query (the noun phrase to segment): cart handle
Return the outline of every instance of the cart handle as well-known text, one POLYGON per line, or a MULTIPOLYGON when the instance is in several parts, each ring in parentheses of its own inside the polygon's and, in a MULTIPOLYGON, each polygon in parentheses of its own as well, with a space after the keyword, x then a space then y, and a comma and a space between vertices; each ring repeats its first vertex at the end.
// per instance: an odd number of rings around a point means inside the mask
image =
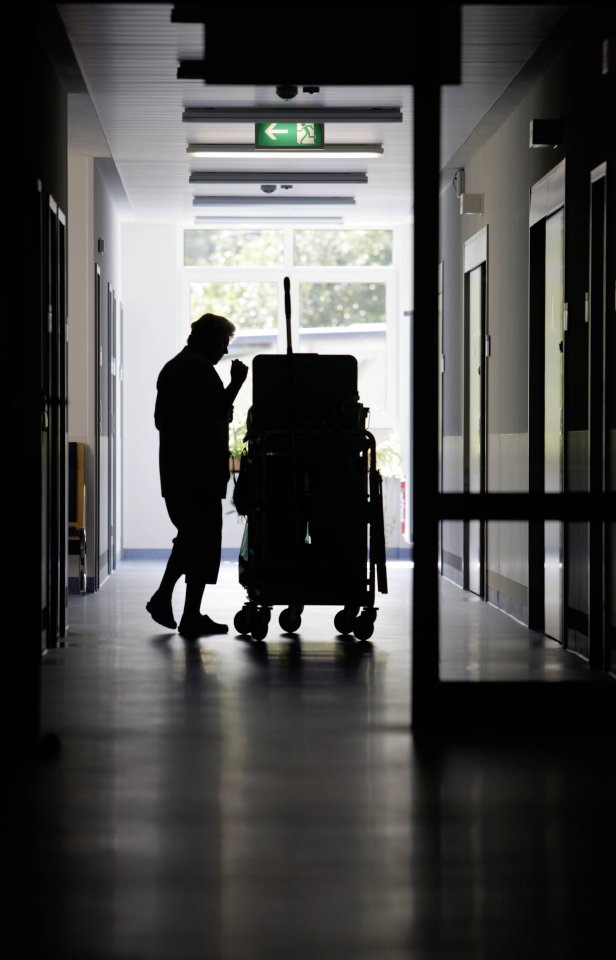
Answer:
POLYGON ((284 284, 285 311, 287 340, 287 354, 292 354, 291 323, 291 311, 290 288, 290 281, 289 277, 285 277, 283 282, 284 284))

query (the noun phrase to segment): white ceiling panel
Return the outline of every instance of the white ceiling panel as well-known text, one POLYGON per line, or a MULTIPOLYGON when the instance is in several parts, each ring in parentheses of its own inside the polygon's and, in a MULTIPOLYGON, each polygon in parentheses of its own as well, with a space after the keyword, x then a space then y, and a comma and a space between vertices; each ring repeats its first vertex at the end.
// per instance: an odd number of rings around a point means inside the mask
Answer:
MULTIPOLYGON (((203 58, 203 25, 171 22, 172 4, 70 3, 58 7, 92 102, 90 107, 82 94, 69 99, 69 151, 113 158, 135 220, 192 224, 196 215, 263 217, 267 215, 290 218, 312 214, 342 216, 348 224, 394 224, 408 221, 412 214, 412 88, 408 86, 323 86, 316 95, 300 92, 296 103, 302 106, 331 106, 401 107, 402 123, 327 123, 326 143, 383 143, 384 156, 370 160, 295 158, 286 161, 267 152, 256 159, 197 159, 186 156, 188 142, 251 144, 254 140, 254 123, 186 123, 181 120, 185 106, 270 106, 274 109, 283 105, 273 87, 208 85, 198 80, 177 80, 178 61, 203 58), (296 184, 288 191, 280 187, 266 196, 257 184, 189 184, 190 171, 310 170, 315 168, 324 171, 354 170, 368 173, 367 184, 296 184), (302 199, 320 196, 355 197, 354 206, 298 205, 193 207, 193 195, 219 196, 302 199)), ((512 90, 518 76, 567 7, 551 5, 463 5, 462 10, 462 84, 442 89, 442 168, 447 168, 455 157, 459 158, 471 133, 505 93, 512 90)))

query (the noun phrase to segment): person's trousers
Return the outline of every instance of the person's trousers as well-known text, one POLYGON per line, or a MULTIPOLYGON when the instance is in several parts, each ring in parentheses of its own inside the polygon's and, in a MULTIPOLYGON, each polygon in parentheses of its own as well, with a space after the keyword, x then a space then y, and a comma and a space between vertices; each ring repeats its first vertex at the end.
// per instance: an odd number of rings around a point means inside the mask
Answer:
POLYGON ((222 503, 220 498, 212 497, 201 497, 195 500, 182 496, 164 497, 170 519, 178 531, 173 541, 172 555, 174 561, 187 578, 191 576, 202 579, 206 583, 216 583, 220 564, 222 540, 222 503))

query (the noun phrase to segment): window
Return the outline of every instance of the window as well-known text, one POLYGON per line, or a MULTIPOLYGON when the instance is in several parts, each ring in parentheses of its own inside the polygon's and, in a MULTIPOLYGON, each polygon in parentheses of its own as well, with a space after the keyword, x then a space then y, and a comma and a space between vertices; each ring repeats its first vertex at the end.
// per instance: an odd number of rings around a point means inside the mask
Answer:
POLYGON ((393 247, 393 232, 389 230, 333 230, 294 230, 294 265, 301 266, 387 266, 392 265, 393 247))
POLYGON ((185 229, 184 234, 184 266, 220 267, 241 266, 247 267, 277 264, 283 265, 283 232, 279 230, 271 230, 185 229))
MULTIPOLYGON (((251 368, 253 357, 263 353, 287 353, 283 279, 289 275, 291 283, 291 347, 296 352, 351 354, 357 358, 360 401, 370 409, 370 428, 392 426, 392 408, 396 390, 395 279, 393 264, 393 230, 296 229, 288 227, 277 230, 185 229, 184 234, 185 314, 191 322, 206 311, 226 315, 236 326, 236 335, 229 348, 229 355, 218 366, 222 377, 227 383, 231 359, 239 357, 251 368)), ((245 417, 253 395, 250 377, 235 401, 235 419, 245 417)))
POLYGON ((236 281, 224 280, 191 281, 189 286, 190 294, 190 323, 206 312, 219 314, 227 317, 236 325, 236 334, 229 347, 229 354, 218 363, 218 370, 225 383, 229 381, 231 360, 235 358, 241 359, 249 368, 249 375, 234 405, 234 420, 245 419, 252 394, 252 361, 257 354, 276 352, 278 336, 278 304, 279 294, 278 283, 274 281, 236 281))
POLYGON ((299 348, 301 352, 333 354, 341 353, 354 355, 358 363, 358 389, 362 403, 370 408, 372 415, 386 411, 387 404, 386 323, 386 283, 372 282, 300 282, 300 317, 299 348))

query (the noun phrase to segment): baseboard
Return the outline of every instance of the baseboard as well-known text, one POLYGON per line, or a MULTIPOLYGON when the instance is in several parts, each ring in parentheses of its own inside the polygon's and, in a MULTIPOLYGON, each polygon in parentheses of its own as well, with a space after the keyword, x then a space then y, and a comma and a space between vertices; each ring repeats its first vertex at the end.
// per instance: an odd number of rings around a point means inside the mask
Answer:
MULTIPOLYGON (((143 560, 166 561, 170 554, 170 550, 165 548, 158 549, 144 548, 130 548, 122 550, 122 560, 143 560)), ((413 552, 412 545, 408 547, 403 547, 387 548, 386 553, 386 560, 399 560, 412 561, 413 557, 413 552)), ((240 547, 223 547, 221 553, 221 559, 224 561, 234 561, 238 560, 240 547)))

